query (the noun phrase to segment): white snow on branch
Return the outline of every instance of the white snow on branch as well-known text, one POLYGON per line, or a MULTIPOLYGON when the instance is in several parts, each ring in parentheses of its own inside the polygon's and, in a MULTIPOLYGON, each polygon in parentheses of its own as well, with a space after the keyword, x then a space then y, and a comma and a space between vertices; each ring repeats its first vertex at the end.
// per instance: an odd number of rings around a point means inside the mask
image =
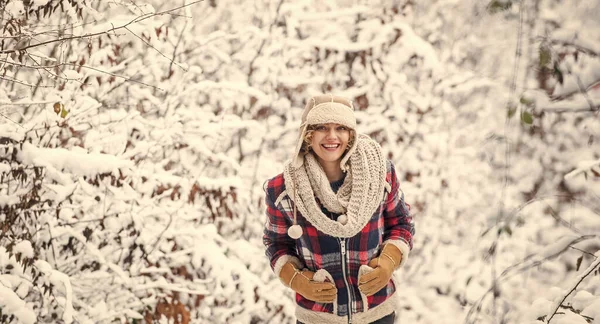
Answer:
POLYGON ((176 284, 167 282, 164 277, 159 277, 154 281, 146 284, 140 285, 139 284, 134 286, 133 290, 137 291, 139 290, 162 289, 170 291, 174 291, 196 295, 210 295, 212 291, 206 290, 194 290, 186 288, 176 284))
POLYGON ((70 278, 65 274, 57 270, 53 269, 51 265, 47 262, 43 260, 37 260, 35 263, 35 267, 39 270, 46 276, 47 276, 51 283, 56 286, 64 285, 65 293, 64 310, 62 319, 68 324, 73 322, 73 290, 71 285, 70 278))
POLYGON ((566 97, 576 93, 590 91, 592 87, 600 82, 600 59, 596 58, 580 58, 576 63, 572 57, 566 57, 564 61, 560 64, 562 70, 568 73, 563 73, 563 82, 556 85, 552 95, 554 97, 566 97))
POLYGON ((267 95, 262 91, 254 87, 249 86, 245 83, 237 82, 229 82, 225 81, 221 82, 216 82, 208 80, 204 80, 199 82, 198 82, 189 88, 190 93, 199 90, 211 90, 215 89, 224 90, 232 90, 256 97, 258 99, 266 99, 267 95))
MULTIPOLYGON (((25 133, 23 129, 17 125, 14 124, 10 122, 5 123, 7 124, 0 124, 0 138, 5 137, 17 142, 23 140, 25 136, 25 133)), ((5 121, 4 117, 0 116, 0 121, 4 122, 5 121)))
POLYGON ((32 258, 34 255, 34 251, 32 247, 31 242, 27 240, 23 240, 15 245, 13 248, 13 253, 16 254, 21 254, 21 257, 26 258, 32 258))
POLYGON ((594 37, 581 37, 581 30, 558 29, 552 33, 551 38, 553 42, 560 42, 573 45, 582 49, 590 51, 597 55, 600 55, 600 43, 594 42, 590 40, 594 37))
POLYGON ((15 204, 19 203, 20 200, 18 195, 4 195, 0 196, 0 207, 15 205, 15 204))
POLYGON ((577 164, 577 168, 565 175, 565 179, 570 179, 581 173, 590 171, 593 167, 600 166, 600 160, 587 160, 585 161, 581 161, 577 164))
MULTIPOLYGON (((323 20, 331 21, 341 17, 352 16, 360 14, 367 14, 370 10, 368 7, 359 5, 348 8, 330 11, 320 12, 311 12, 295 11, 294 18, 300 21, 323 20)), ((293 12, 294 7, 289 5, 287 9, 293 12)), ((282 8, 282 12, 285 10, 282 8)))
POLYGON ((25 99, 23 100, 16 101, 12 101, 6 100, 0 101, 0 105, 36 105, 38 104, 42 105, 57 102, 53 100, 33 100, 25 99))
POLYGON ((581 282, 595 270, 600 266, 600 256, 594 260, 590 266, 576 277, 572 279, 572 283, 568 287, 560 296, 556 298, 552 307, 551 306, 552 313, 548 314, 547 318, 546 323, 549 323, 552 318, 567 297, 578 287, 581 282))
POLYGON ((39 166, 48 167, 52 167, 57 170, 64 170, 78 176, 94 176, 101 173, 118 172, 118 169, 129 169, 133 167, 133 162, 128 160, 124 160, 112 155, 97 153, 92 153, 80 152, 59 148, 39 148, 27 142, 23 144, 23 150, 19 152, 20 158, 24 163, 39 166))
POLYGON ((56 227, 52 230, 56 237, 66 234, 71 236, 75 238, 81 242, 85 247, 91 255, 97 259, 99 263, 106 266, 118 275, 122 280, 124 285, 130 288, 130 279, 129 277, 122 268, 115 264, 107 261, 103 254, 95 247, 89 244, 86 239, 81 233, 75 232, 72 228, 68 227, 56 227))
POLYGON ((576 95, 570 100, 562 100, 553 102, 540 108, 547 112, 572 112, 591 111, 600 110, 600 97, 591 97, 591 106, 589 101, 582 95, 576 95))
POLYGON ((3 298, 0 298, 0 309, 6 314, 13 314, 21 323, 26 324, 34 324, 36 321, 36 316, 30 306, 26 304, 26 302, 19 298, 17 294, 10 289, 6 287, 0 281, 0 296, 3 298))

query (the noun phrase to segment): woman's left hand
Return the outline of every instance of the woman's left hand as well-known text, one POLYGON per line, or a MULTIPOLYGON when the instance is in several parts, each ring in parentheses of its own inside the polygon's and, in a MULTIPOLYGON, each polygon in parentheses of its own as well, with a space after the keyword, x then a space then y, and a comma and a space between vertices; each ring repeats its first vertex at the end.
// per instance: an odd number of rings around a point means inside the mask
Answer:
POLYGON ((385 287, 389 282, 392 277, 396 265, 399 264, 402 257, 400 250, 391 244, 386 244, 383 249, 379 257, 372 259, 369 263, 370 267, 374 268, 374 270, 362 276, 359 281, 359 290, 367 296, 371 296, 385 287))

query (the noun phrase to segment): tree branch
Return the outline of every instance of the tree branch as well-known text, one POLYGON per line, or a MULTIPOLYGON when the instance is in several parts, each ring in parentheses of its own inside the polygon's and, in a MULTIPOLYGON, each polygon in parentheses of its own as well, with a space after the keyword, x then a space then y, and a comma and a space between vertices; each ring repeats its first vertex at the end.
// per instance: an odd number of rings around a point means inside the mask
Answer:
POLYGON ((6 119, 15 124, 24 129, 24 127, 18 123, 14 121, 7 116, 2 113, 0 113, 0 117, 1 116, 6 119))
MULTIPOLYGON (((188 24, 188 20, 186 19, 185 23, 181 31, 177 42, 174 48, 170 65, 169 64, 169 68, 167 72, 167 77, 169 77, 171 72, 172 66, 174 63, 176 55, 176 53, 182 39, 183 34, 186 29, 188 24)), ((184 69, 180 66, 183 70, 187 72, 188 71, 184 69)), ((177 64, 178 66, 180 65, 178 64, 177 64)))
MULTIPOLYGON (((254 64, 255 62, 262 53, 262 51, 267 41, 267 38, 263 38, 263 39, 256 54, 252 59, 249 64, 249 71, 247 81, 248 79, 248 84, 251 84, 251 78, 253 74, 254 70, 254 64)), ((280 10, 284 1, 285 0, 280 0, 276 10, 275 17, 274 21, 272 23, 269 27, 269 36, 271 33, 273 28, 277 22, 278 18, 279 18, 280 10)))
MULTIPOLYGON (((0 76, 0 80, 5 80, 11 82, 21 84, 30 87, 34 88, 34 85, 29 83, 12 78, 4 76, 0 76)), ((40 87, 48 88, 52 88, 52 86, 47 85, 43 85, 40 87)))
MULTIPOLYGON (((576 48, 576 49, 592 56, 600 56, 600 53, 596 51, 597 50, 585 46, 585 45, 574 42, 569 42, 564 40, 560 40, 552 39, 550 41, 551 44, 567 46, 572 46, 576 48)), ((547 40, 545 37, 542 39, 547 40)))
MULTIPOLYGON (((10 64, 21 67, 33 69, 40 69, 61 67, 66 65, 71 66, 84 68, 92 70, 112 76, 123 79, 126 81, 140 84, 146 86, 154 88, 164 92, 167 91, 159 87, 155 86, 139 81, 135 80, 130 77, 125 76, 106 71, 101 70, 87 65, 82 65, 74 63, 67 62, 50 65, 45 65, 33 66, 20 63, 13 62, 9 62, 0 60, 0 62, 4 62, 10 64)), ((21 82, 15 79, 11 79, 11 81, 23 84, 29 86, 33 87, 34 85, 21 82)), ((53 87, 51 86, 41 86, 44 87, 53 87)))
POLYGON ((168 13, 203 1, 204 0, 200 0, 181 6, 175 8, 152 14, 146 14, 139 16, 135 18, 129 22, 123 25, 118 27, 114 27, 108 30, 94 33, 90 33, 83 35, 65 37, 34 44, 12 49, 4 50, 0 51, 0 54, 8 54, 18 52, 32 48, 41 46, 53 43, 76 39, 86 38, 98 36, 112 32, 126 27, 132 24, 137 23, 155 16, 163 15, 168 13))
POLYGON ((557 107, 542 108, 541 110, 545 112, 552 113, 578 113, 593 112, 597 112, 600 108, 600 103, 595 105, 577 108, 557 107))
POLYGON ((576 283, 572 286, 568 293, 564 296, 563 297, 561 301, 556 303, 554 309, 554 310, 546 322, 546 324, 549 324, 552 319, 562 304, 570 294, 574 292, 575 290, 584 279, 588 276, 598 267, 600 267, 600 258, 597 258, 579 277, 579 278, 576 283))
POLYGON ((181 68, 182 70, 186 71, 188 71, 179 64, 175 62, 174 61, 174 60, 169 58, 163 53, 141 37, 133 32, 129 28, 125 27, 125 29, 135 36, 135 37, 139 39, 149 47, 153 49, 157 52, 162 56, 169 60, 171 65, 174 64, 181 68))

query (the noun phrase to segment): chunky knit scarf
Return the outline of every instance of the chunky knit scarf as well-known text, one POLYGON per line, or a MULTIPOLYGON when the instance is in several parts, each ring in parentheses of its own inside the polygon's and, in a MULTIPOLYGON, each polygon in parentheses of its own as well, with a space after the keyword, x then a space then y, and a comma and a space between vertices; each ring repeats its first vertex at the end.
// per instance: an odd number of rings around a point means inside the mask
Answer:
POLYGON ((301 167, 293 169, 292 163, 286 163, 284 170, 284 177, 286 185, 286 191, 302 215, 314 226, 323 233, 336 237, 352 237, 362 230, 379 206, 383 198, 385 187, 386 167, 385 160, 382 155, 380 145, 365 135, 358 135, 355 151, 350 152, 348 173, 338 192, 334 193, 330 186, 327 176, 315 157, 311 154, 305 155, 305 162, 301 167), (345 224, 331 219, 323 213, 316 201, 315 197, 331 212, 342 214, 339 218, 346 219, 345 224))

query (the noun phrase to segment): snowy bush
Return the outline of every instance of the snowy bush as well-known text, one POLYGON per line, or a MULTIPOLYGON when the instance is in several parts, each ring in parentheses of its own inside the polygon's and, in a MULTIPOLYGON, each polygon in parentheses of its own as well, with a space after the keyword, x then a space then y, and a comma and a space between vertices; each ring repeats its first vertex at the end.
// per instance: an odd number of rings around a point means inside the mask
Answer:
POLYGON ((599 320, 599 193, 600 168, 598 104, 599 60, 598 5, 592 0, 574 4, 557 1, 378 1, 372 2, 254 1, 15 1, 0 3, 3 21, 0 56, 0 322, 159 323, 294 323, 293 295, 271 274, 261 241, 264 212, 262 183, 279 172, 293 148, 303 101, 312 94, 330 91, 354 99, 360 129, 381 143, 385 154, 397 165, 402 188, 416 215, 415 247, 405 268, 396 274, 403 287, 398 312, 399 322, 440 323, 529 323, 592 323, 599 320))

